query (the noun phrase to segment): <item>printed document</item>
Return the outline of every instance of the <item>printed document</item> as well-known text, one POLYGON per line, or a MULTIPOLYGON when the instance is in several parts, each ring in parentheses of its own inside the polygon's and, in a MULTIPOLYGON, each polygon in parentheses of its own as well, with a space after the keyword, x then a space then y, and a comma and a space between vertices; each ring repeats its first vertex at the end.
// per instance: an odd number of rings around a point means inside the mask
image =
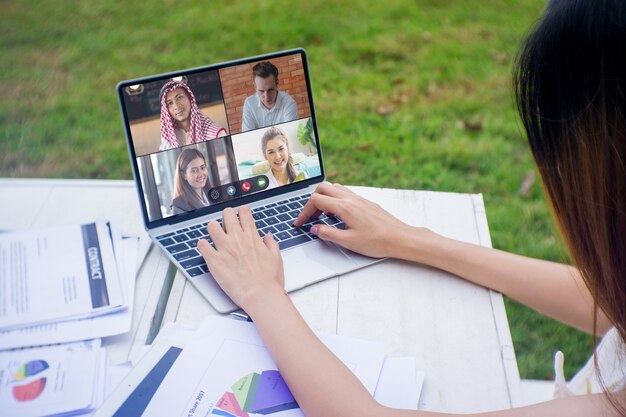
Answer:
MULTIPOLYGON (((182 343, 164 344, 165 340, 160 339, 98 411, 96 416, 170 416, 246 417, 275 414, 285 417, 303 417, 302 412, 282 377, 257 331, 252 323, 211 316, 190 339, 182 343)), ((370 393, 374 392, 384 360, 384 348, 382 344, 332 335, 322 335, 321 340, 335 353, 363 384, 370 393)))
POLYGON ((104 375, 105 353, 98 340, 5 352, 0 352, 0 409, 2 415, 28 417, 63 414, 91 410, 99 405, 104 393, 104 375))
POLYGON ((111 234, 104 220, 91 223, 45 229, 0 234, 0 330, 4 330, 42 323, 93 316, 124 308, 124 296, 113 251, 111 234))
MULTIPOLYGON (((21 347, 60 343, 107 337, 128 332, 131 326, 136 273, 137 267, 138 237, 124 237, 121 243, 121 248, 117 249, 118 244, 116 242, 116 258, 121 259, 120 271, 122 271, 121 276, 125 289, 125 298, 128 302, 128 307, 113 313, 74 320, 67 320, 55 322, 51 322, 8 330, 0 330, 0 350, 21 347)), ((123 360, 115 360, 114 363, 123 362, 123 360)), ((108 352, 110 357, 112 352, 108 352)))

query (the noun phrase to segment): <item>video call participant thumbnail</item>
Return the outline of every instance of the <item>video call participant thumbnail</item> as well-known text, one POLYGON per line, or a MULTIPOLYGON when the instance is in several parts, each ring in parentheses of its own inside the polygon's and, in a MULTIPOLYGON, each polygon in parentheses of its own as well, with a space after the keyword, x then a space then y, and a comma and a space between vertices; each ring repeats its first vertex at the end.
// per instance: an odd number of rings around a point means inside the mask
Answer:
POLYGON ((185 83, 178 81, 170 81, 161 88, 160 95, 161 110, 160 121, 161 142, 159 150, 166 150, 217 138, 228 134, 225 128, 220 126, 199 110, 194 94, 185 83))
POLYGON ((261 128, 297 119, 298 113, 297 105, 294 99, 287 93, 278 90, 278 70, 276 66, 269 62, 260 62, 253 67, 253 78, 256 94, 247 97, 244 103, 242 117, 242 132, 254 129, 261 128))
POLYGON ((283 131, 277 127, 272 127, 266 130, 262 137, 261 142, 263 155, 269 164, 269 168, 266 174, 269 180, 269 188, 273 188, 279 186, 289 184, 296 181, 306 179, 305 172, 299 172, 295 169, 292 155, 289 149, 289 142, 287 137, 283 131))
POLYGON ((173 214, 179 214, 205 207, 209 205, 208 196, 209 187, 208 182, 208 169, 205 157, 199 150, 193 148, 189 148, 182 151, 177 160, 174 184, 174 191, 171 206, 173 214))

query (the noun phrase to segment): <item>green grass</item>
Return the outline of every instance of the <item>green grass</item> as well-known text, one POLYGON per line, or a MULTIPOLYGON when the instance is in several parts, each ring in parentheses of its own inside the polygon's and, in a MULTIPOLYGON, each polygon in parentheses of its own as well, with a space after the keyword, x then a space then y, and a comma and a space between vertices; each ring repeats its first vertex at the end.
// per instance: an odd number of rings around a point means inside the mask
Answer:
MULTIPOLYGON (((523 36, 544 8, 545 0, 426 1, 340 2, 309 1, 299 5, 292 1, 252 2, 143 1, 137 2, 105 0, 97 2, 43 1, 22 0, 0 2, 0 24, 4 29, 0 44, 0 176, 83 178, 132 178, 114 90, 117 81, 300 46, 308 49, 321 139, 330 181, 384 187, 484 193, 494 247, 546 259, 567 261, 563 246, 555 232, 538 180, 526 195, 520 194, 520 186, 529 173, 537 173, 514 111, 510 85, 511 62, 523 36), (478 125, 477 131, 462 127, 468 123, 478 125)), ((552 374, 552 355, 557 347, 566 353, 566 371, 570 376, 591 353, 591 338, 507 300, 507 309, 522 377, 549 378, 552 374)))

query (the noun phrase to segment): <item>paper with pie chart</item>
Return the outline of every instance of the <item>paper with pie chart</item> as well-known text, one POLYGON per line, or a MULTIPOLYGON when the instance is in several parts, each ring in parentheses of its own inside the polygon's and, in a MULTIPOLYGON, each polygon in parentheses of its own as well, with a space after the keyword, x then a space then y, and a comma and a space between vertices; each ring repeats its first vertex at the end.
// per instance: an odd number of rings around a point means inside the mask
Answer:
POLYGON ((45 388, 47 379, 45 376, 39 376, 50 367, 49 366, 47 361, 40 359, 35 359, 21 365, 13 376, 12 394, 14 399, 19 402, 31 401, 39 397, 45 388))
POLYGON ((95 382, 104 357, 99 342, 91 341, 44 347, 0 352, 0 415, 21 416, 25 417, 70 412, 89 408, 93 401, 95 382))
MULTIPOLYGON (((299 417, 303 415, 297 403, 282 377, 265 346, 236 339, 224 339, 210 362, 205 362, 205 367, 202 373, 198 373, 197 388, 187 393, 192 395, 184 408, 185 412, 179 415, 189 417, 203 416, 214 417, 249 417, 269 415, 277 417, 299 417), (221 378, 214 378, 217 374, 221 378)), ((181 356, 194 351, 184 352, 181 356)), ((196 364, 201 360, 198 356, 196 364)))
POLYGON ((232 385, 232 392, 226 392, 216 403, 211 411, 211 415, 230 417, 247 417, 251 414, 269 415, 282 411, 298 408, 300 408, 278 370, 266 370, 260 373, 253 372, 244 376, 232 385))
MULTIPOLYGON (((253 324, 220 317, 212 317, 207 319, 184 349, 162 382, 143 413, 143 417, 155 417, 165 415, 187 417, 248 417, 261 416, 284 417, 302 417, 303 413, 291 392, 253 324)), ((384 345, 335 335, 320 335, 322 341, 361 381, 370 393, 374 393, 385 355, 384 345)))

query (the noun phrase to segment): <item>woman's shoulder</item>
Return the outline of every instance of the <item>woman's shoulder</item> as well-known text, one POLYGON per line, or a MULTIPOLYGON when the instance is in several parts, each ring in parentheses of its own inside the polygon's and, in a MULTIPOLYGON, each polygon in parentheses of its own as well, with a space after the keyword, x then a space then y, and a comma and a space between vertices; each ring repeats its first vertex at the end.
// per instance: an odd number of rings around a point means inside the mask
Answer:
POLYGON ((193 209, 188 201, 183 195, 180 195, 173 198, 171 204, 172 210, 176 213, 174 214, 178 214, 181 212, 185 212, 189 211, 193 209), (175 212, 177 208, 178 212, 175 212))

